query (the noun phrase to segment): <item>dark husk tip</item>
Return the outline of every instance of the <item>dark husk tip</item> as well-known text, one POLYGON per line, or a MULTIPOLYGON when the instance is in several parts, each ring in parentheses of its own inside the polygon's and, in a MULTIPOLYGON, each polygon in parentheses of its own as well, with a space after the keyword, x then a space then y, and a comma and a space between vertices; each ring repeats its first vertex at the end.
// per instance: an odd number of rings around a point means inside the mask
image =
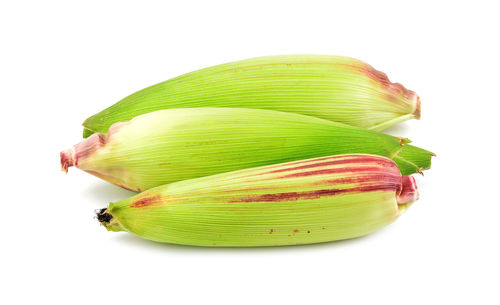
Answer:
POLYGON ((109 223, 113 218, 113 216, 109 213, 107 212, 107 208, 102 208, 96 212, 96 215, 99 222, 103 224, 109 224, 109 223))

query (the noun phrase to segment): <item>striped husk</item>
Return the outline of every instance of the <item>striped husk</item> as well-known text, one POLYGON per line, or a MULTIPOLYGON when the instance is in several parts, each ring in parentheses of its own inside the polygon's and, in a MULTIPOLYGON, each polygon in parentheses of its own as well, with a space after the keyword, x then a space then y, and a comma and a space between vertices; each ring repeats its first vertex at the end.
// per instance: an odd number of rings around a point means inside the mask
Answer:
POLYGON ((125 200, 112 203, 98 213, 98 220, 110 231, 126 231, 154 241, 201 246, 271 246, 316 243, 358 237, 369 233, 394 221, 418 196, 414 178, 401 175, 396 165, 391 159, 378 156, 357 154, 325 157, 278 164, 178 182, 152 189, 125 200))

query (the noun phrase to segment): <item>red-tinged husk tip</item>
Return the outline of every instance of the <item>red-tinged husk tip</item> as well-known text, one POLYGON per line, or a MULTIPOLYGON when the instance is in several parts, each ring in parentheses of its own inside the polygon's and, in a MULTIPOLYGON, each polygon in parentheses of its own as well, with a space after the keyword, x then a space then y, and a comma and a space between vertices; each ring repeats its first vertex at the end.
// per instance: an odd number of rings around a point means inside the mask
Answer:
POLYGON ((415 93, 414 94, 415 98, 416 96, 416 107, 413 113, 415 119, 420 119, 421 117, 421 104, 419 96, 415 93))
POLYGON ((419 195, 415 179, 411 176, 403 176, 402 179, 401 188, 397 195, 397 200, 398 204, 402 204, 411 203, 419 199, 419 195))
POLYGON ((105 136, 99 133, 95 133, 83 141, 75 145, 70 149, 64 151, 60 153, 60 157, 61 167, 63 171, 67 172, 69 167, 74 166, 78 167, 79 162, 89 156, 94 152, 104 146, 105 142, 105 136))
POLYGON ((398 96, 404 98, 405 102, 405 106, 409 104, 413 109, 412 114, 415 119, 420 119, 421 113, 421 104, 419 96, 413 91, 408 89, 399 83, 392 83, 389 79, 385 73, 377 70, 371 66, 366 64, 361 70, 363 74, 367 76, 377 82, 382 86, 390 93, 387 98, 396 102, 401 100, 393 96, 398 96))
POLYGON ((60 157, 61 167, 62 170, 67 173, 68 172, 68 168, 74 165, 74 152, 73 148, 71 148, 60 153, 60 157))

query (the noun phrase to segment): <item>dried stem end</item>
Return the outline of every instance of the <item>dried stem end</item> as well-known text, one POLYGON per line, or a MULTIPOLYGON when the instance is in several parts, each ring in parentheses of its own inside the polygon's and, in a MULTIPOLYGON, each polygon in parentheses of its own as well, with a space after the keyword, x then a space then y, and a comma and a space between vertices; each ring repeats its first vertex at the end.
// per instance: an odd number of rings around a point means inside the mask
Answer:
POLYGON ((109 212, 108 208, 102 208, 96 212, 96 216, 98 221, 109 231, 122 231, 124 230, 118 220, 109 212))

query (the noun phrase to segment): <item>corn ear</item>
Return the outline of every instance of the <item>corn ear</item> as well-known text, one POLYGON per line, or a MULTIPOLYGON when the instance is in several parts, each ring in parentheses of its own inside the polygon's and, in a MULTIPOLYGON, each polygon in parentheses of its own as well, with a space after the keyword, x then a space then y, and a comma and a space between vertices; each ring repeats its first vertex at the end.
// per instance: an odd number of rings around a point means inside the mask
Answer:
POLYGON ((406 144, 408 140, 352 126, 303 115, 266 110, 234 108, 193 108, 161 110, 139 116, 127 122, 120 122, 113 125, 107 134, 95 134, 72 148, 61 153, 61 165, 65 171, 71 166, 75 166, 102 179, 131 190, 139 192, 150 188, 172 182, 265 165, 330 155, 352 153, 362 153, 379 155, 391 158, 398 164, 403 175, 408 175, 429 168, 432 153, 428 151, 406 144))
POLYGON ((401 176, 395 163, 388 158, 370 155, 341 155, 299 161, 244 170, 184 181, 154 188, 131 198, 113 203, 98 213, 98 219, 109 231, 127 231, 144 238, 160 242, 202 246, 273 246, 316 243, 358 237, 369 233, 394 221, 419 196, 413 176, 401 176))
POLYGON ((223 107, 267 109, 308 115, 374 130, 380 130, 409 119, 420 117, 420 101, 418 95, 397 83, 391 83, 385 74, 361 61, 348 57, 321 55, 287 55, 254 58, 215 66, 196 71, 174 78, 139 91, 87 119, 84 124, 84 138, 95 132, 106 133, 111 125, 119 121, 129 120, 139 115, 161 109, 203 107, 223 107))

